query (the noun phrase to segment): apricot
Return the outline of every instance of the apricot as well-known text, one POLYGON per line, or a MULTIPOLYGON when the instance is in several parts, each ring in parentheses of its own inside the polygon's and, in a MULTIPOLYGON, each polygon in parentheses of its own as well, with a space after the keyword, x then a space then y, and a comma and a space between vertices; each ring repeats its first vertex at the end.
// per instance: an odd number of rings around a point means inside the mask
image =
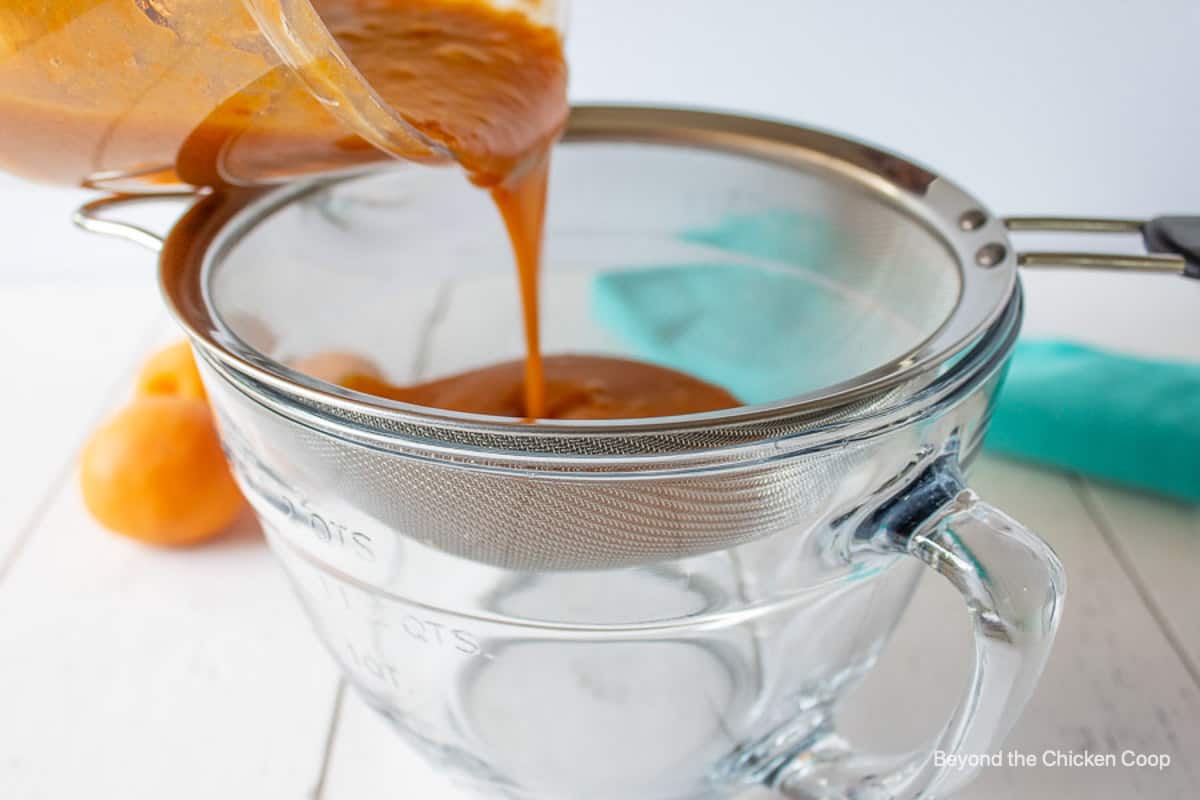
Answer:
POLYGON ((157 352, 146 361, 137 377, 135 393, 139 396, 177 396, 205 400, 207 395, 194 360, 188 341, 180 341, 157 352))
POLYGON ((193 397, 157 395, 138 398, 95 432, 83 450, 79 478, 85 505, 98 522, 114 532, 154 545, 177 546, 198 543, 222 533, 241 512, 245 504, 223 455, 212 415, 206 403, 193 397))
POLYGON ((295 360, 291 366, 298 371, 331 384, 340 385, 351 376, 362 376, 377 377, 381 374, 377 365, 369 359, 352 353, 337 351, 323 351, 295 360))

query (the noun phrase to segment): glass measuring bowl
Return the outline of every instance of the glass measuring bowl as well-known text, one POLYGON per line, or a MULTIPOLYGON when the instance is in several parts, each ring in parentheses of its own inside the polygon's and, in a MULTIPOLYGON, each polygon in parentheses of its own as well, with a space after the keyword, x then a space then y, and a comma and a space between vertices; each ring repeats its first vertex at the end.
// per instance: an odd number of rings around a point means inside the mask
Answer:
MULTIPOLYGON (((351 168, 386 156, 419 161, 447 160, 449 154, 406 121, 402 100, 394 106, 385 102, 348 58, 308 0, 62 0, 52 3, 16 0, 0 8, 0 168, 35 179, 137 192, 178 184, 256 184, 351 168)), ((552 0, 497 4, 514 7, 547 26, 560 23, 559 4, 552 0)))
MULTIPOLYGON (((398 383, 520 355, 517 299, 502 229, 482 197, 452 172, 398 167, 349 179, 208 199, 183 218, 165 245, 161 275, 169 302, 198 345, 203 373, 235 471, 316 629, 354 686, 409 744, 484 796, 630 798, 726 797, 763 782, 792 797, 910 797, 954 791, 971 773, 938 767, 931 753, 989 752, 1018 715, 1040 671, 1057 625, 1063 589, 1061 566, 1042 541, 964 489, 962 470, 977 452, 1021 315, 1020 288, 1010 283, 980 330, 947 350, 932 350, 969 294, 964 269, 996 277, 995 266, 964 266, 949 232, 916 215, 917 190, 881 183, 864 167, 829 169, 837 154, 888 172, 875 150, 781 126, 751 126, 755 150, 732 138, 737 119, 707 117, 624 110, 584 115, 557 154, 547 230, 546 348, 648 358, 647 340, 604 309, 605 286, 661 286, 710 311, 688 275, 738 274, 717 305, 743 315, 699 314, 689 319, 702 343, 728 339, 721 379, 752 406, 688 418, 532 425, 392 404, 338 389, 288 367, 307 355, 334 350, 370 356, 398 383), (978 659, 968 692, 933 748, 893 758, 856 753, 835 735, 837 704, 872 666, 904 609, 923 564, 947 576, 964 595, 975 627, 978 659), (912 375, 912 364, 939 352, 930 369, 912 375), (782 220, 789 237, 770 238, 771 220, 782 220)), ((927 189, 932 175, 900 171, 897 182, 927 189)), ((974 202, 941 185, 936 202, 974 202)))

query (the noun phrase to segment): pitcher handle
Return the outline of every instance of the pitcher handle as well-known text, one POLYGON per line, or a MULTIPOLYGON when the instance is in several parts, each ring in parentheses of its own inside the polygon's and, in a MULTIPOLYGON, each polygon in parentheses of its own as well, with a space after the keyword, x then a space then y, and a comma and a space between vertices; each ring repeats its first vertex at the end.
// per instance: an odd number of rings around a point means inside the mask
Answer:
POLYGON ((930 750, 896 759, 865 755, 852 750, 830 727, 810 741, 812 747, 781 770, 770 783, 783 796, 797 800, 911 800, 951 794, 971 779, 978 767, 952 757, 988 753, 1007 734, 1027 701, 1042 670, 1058 625, 1066 583, 1061 563, 1048 545, 1019 523, 978 498, 963 482, 956 455, 944 456, 860 526, 854 558, 903 553, 916 558, 949 580, 963 595, 973 627, 975 644, 974 667, 966 693, 930 750))
POLYGON ((72 215, 72 223, 87 232, 124 239, 156 253, 161 252, 164 242, 164 237, 142 226, 109 218, 107 214, 113 210, 140 204, 155 203, 171 200, 189 202, 195 201, 200 195, 194 191, 179 191, 138 194, 114 194, 92 200, 79 207, 72 215))

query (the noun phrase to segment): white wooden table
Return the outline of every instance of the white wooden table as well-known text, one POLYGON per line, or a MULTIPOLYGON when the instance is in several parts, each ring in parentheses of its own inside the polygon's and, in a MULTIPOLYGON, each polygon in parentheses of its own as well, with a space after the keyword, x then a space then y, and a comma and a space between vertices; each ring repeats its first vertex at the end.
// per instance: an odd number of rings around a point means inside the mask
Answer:
MULTIPOLYGON (((0 419, 4 420, 0 483, 0 799, 63 798, 453 798, 441 779, 400 750, 386 729, 342 684, 249 519, 212 547, 175 552, 147 549, 101 531, 83 511, 74 479, 75 454, 85 434, 128 393, 131 373, 148 349, 175 336, 155 295, 148 255, 71 231, 64 220, 82 193, 36 188, 0 176, 0 419)), ((729 20, 733 4, 577 0, 571 47, 577 95, 704 104, 806 119, 878 140, 945 169, 1004 212, 1143 213, 1200 208, 1200 109, 1194 101, 1200 7, 1186 0, 1157 3, 1135 14, 1119 2, 1007 4, 1004 12, 937 3, 811 10, 810 4, 754 1, 729 20), (612 44, 636 8, 649 17, 647 30, 613 56, 612 44), (718 57, 741 42, 736 59, 718 57)), ((1168 798, 1200 796, 1200 511, 1030 466, 985 457, 974 478, 980 492, 1045 535, 1066 563, 1071 588, 1058 642, 1036 695, 1004 747, 1037 754, 1045 750, 1170 753, 1169 769, 989 768, 963 796, 970 798, 1168 798)), ((1030 328, 1141 353, 1200 360, 1200 288, 1171 279, 1047 274, 1029 276, 1030 328)), ((969 633, 957 594, 927 579, 893 645, 852 704, 851 733, 874 746, 906 747, 929 736, 948 710, 911 689, 914 681, 957 688, 965 679, 969 633)))

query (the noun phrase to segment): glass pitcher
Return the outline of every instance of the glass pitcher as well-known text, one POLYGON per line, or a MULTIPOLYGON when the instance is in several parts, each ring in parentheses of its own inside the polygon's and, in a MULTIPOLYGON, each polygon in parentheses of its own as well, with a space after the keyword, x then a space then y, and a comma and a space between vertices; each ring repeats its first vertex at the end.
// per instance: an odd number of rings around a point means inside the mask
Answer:
MULTIPOLYGON (((447 161, 452 155, 405 120, 404 109, 387 103, 354 66, 310 0, 12 0, 0 8, 0 169, 39 180, 137 192, 180 185, 257 184, 346 169, 390 156, 417 161, 447 161)), ((560 27, 561 8, 558 0, 495 0, 494 5, 515 8, 547 26, 560 27)))

